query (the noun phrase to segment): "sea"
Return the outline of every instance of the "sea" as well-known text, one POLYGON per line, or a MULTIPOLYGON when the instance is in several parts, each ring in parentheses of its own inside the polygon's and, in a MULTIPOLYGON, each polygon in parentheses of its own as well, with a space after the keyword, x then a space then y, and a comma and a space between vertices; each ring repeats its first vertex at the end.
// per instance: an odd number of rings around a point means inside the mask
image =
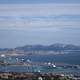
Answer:
MULTIPOLYGON (((34 62, 58 62, 58 63, 66 63, 66 64, 76 64, 76 65, 80 65, 80 54, 61 54, 59 55, 59 54, 58 55, 24 55, 24 56, 13 56, 11 57, 11 56, 10 57, 9 56, 5 58, 6 61, 9 61, 10 60, 10 63, 12 61, 12 62, 15 62, 17 57, 19 60, 24 59, 24 61, 27 61, 28 59, 34 62), (11 58, 12 60, 8 59, 11 58)), ((3 58, 4 59, 4 58, 3 58)))
MULTIPOLYGON (((80 65, 80 54, 79 53, 77 54, 67 54, 53 55, 32 55, 18 56, 8 56, 4 58, 0 58, 0 60, 3 60, 10 63, 16 63, 16 61, 22 61, 20 60, 24 59, 24 62, 30 61, 34 63, 34 62, 43 63, 50 63, 48 62, 53 63, 61 63, 73 65, 80 65)), ((56 67, 58 68, 46 68, 43 66, 37 66, 39 65, 31 66, 27 66, 29 67, 22 65, 14 65, 16 66, 10 65, 0 65, 0 72, 40 72, 44 73, 42 72, 48 73, 49 72, 58 73, 73 74, 78 74, 76 75, 80 74, 80 69, 68 68, 56 67)))

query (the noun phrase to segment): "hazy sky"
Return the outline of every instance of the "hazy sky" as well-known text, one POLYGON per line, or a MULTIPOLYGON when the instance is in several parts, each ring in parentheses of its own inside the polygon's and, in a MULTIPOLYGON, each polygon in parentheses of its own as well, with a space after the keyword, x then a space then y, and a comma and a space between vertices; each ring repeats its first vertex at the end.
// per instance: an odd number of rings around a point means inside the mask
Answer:
POLYGON ((0 0, 1 5, 2 4, 7 3, 80 3, 80 0, 0 0))
POLYGON ((10 48, 14 47, 21 46, 29 44, 40 44, 47 45, 57 43, 73 44, 80 45, 80 0, 0 0, 0 48, 10 48))

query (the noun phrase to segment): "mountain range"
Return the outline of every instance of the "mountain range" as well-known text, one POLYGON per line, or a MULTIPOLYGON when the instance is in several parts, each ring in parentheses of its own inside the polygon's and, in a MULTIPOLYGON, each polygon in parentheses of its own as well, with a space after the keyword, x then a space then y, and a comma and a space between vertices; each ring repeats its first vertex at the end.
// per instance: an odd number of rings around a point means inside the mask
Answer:
POLYGON ((4 49, 0 48, 0 51, 11 51, 15 50, 26 51, 24 52, 29 51, 62 51, 69 50, 67 51, 74 50, 80 50, 80 46, 78 46, 71 44, 62 44, 58 43, 54 44, 45 46, 47 45, 26 45, 21 47, 11 48, 2 48, 4 49))

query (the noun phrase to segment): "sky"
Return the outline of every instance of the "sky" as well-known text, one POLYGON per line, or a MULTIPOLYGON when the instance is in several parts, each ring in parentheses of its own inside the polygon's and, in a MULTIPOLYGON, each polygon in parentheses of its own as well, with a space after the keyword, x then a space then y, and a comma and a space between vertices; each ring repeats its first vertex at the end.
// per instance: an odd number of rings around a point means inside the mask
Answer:
POLYGON ((0 0, 0 48, 14 48, 18 46, 31 45, 37 44, 48 45, 56 43, 71 44, 80 45, 80 0, 0 0))
POLYGON ((0 0, 1 5, 2 4, 6 3, 4 4, 9 3, 11 4, 12 2, 12 4, 17 3, 22 3, 20 4, 25 3, 33 3, 31 4, 36 3, 80 3, 80 0, 0 0))

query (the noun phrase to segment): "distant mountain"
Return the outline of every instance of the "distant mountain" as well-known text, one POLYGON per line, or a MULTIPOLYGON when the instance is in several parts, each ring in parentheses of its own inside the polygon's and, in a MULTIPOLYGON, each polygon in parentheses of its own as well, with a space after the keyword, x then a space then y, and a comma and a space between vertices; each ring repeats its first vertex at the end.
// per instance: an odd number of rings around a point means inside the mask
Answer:
POLYGON ((0 47, 0 54, 5 54, 9 56, 13 56, 20 55, 18 56, 22 55, 20 56, 25 55, 30 55, 34 54, 43 55, 47 55, 54 54, 52 55, 65 54, 72 54, 73 56, 73 54, 77 55, 80 54, 80 46, 73 45, 71 44, 66 44, 68 45, 63 44, 55 43, 57 44, 47 45, 49 46, 39 45, 26 45, 21 47, 17 47, 12 49, 7 48, 1 49, 0 47))
POLYGON ((59 51, 72 50, 80 50, 80 46, 73 45, 71 44, 66 44, 68 45, 63 44, 55 43, 57 44, 48 45, 50 46, 38 45, 26 45, 21 47, 17 47, 13 49, 5 48, 4 49, 0 48, 0 51, 13 51, 18 50, 27 52, 25 51, 59 51))
POLYGON ((59 51, 72 50, 80 50, 80 46, 78 46, 70 44, 64 45, 65 44, 60 44, 56 43, 58 44, 53 44, 48 46, 40 45, 27 45, 22 47, 18 47, 14 49, 17 50, 29 51, 59 51))
POLYGON ((0 48, 0 51, 12 51, 14 49, 6 48, 0 48))

